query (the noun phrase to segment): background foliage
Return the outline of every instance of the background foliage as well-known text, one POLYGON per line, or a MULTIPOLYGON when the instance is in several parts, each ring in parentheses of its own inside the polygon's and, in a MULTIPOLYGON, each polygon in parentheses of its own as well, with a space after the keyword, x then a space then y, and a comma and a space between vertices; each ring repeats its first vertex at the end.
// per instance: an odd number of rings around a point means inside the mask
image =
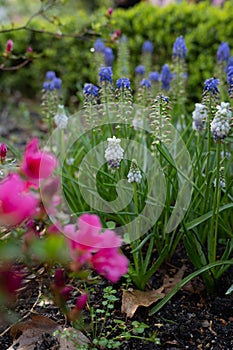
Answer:
MULTIPOLYGON (((76 7, 71 4, 67 5, 70 1, 65 1, 61 7, 56 9, 56 16, 50 17, 50 23, 42 17, 34 18, 30 25, 33 29, 52 31, 59 34, 55 36, 22 30, 8 33, 1 33, 0 47, 3 52, 6 40, 12 38, 15 44, 14 51, 23 54, 30 45, 36 53, 32 63, 17 72, 0 72, 1 85, 0 90, 3 94, 18 90, 26 97, 33 98, 39 95, 45 72, 49 69, 56 71, 57 75, 63 78, 63 84, 67 101, 73 94, 73 101, 77 101, 76 94, 77 90, 81 90, 85 82, 91 82, 95 83, 97 78, 93 61, 93 54, 90 50, 93 46, 95 39, 100 35, 106 39, 108 45, 113 47, 116 57, 117 53, 116 44, 109 41, 111 32, 119 28, 129 39, 131 63, 131 79, 134 75, 134 67, 139 64, 139 57, 143 42, 147 39, 151 40, 154 45, 153 64, 155 69, 160 70, 163 64, 170 62, 173 44, 177 36, 183 35, 188 48, 188 60, 187 58, 189 76, 188 83, 188 94, 194 103, 200 99, 204 80, 214 75, 214 66, 217 49, 221 41, 228 41, 229 45, 233 48, 233 1, 226 2, 223 8, 210 6, 206 1, 198 4, 183 3, 170 5, 165 7, 155 7, 143 2, 128 10, 118 9, 114 10, 111 20, 111 27, 104 27, 106 20, 105 14, 108 8, 98 8, 98 3, 94 12, 89 7, 89 11, 83 6, 76 7), (71 37, 75 33, 79 33, 82 37, 71 37), (59 31, 68 36, 60 38, 59 31), (89 34, 85 34, 86 29, 90 30, 89 34)), ((19 19, 24 23, 26 19, 19 19)))

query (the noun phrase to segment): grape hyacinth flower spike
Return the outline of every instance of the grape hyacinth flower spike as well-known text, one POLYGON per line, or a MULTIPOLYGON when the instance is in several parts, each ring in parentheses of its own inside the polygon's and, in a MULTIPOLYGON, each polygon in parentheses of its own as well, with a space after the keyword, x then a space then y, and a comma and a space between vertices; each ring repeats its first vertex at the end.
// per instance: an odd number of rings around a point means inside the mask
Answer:
POLYGON ((160 77, 162 85, 162 89, 167 91, 168 90, 170 89, 170 83, 172 79, 172 75, 170 71, 170 69, 168 65, 169 64, 164 64, 162 68, 161 75, 160 77))
POLYGON ((187 47, 184 39, 183 36, 179 36, 176 40, 173 46, 173 57, 176 58, 181 59, 185 59, 187 55, 187 47))
POLYGON ((232 113, 229 108, 230 108, 230 104, 229 103, 221 102, 221 105, 217 105, 216 110, 217 108, 214 118, 211 123, 211 130, 213 137, 215 141, 221 140, 227 137, 229 133, 230 129, 230 122, 232 115, 232 113))
POLYGON ((142 175, 140 169, 138 167, 137 163, 135 159, 133 159, 131 164, 129 172, 127 176, 128 180, 129 183, 133 183, 134 182, 138 184, 141 183, 142 177, 142 175))
POLYGON ((205 105, 200 103, 196 103, 195 105, 195 109, 192 114, 193 122, 192 126, 193 130, 199 131, 203 129, 205 124, 205 122, 207 119, 207 109, 205 105))
POLYGON ((219 46, 217 53, 217 62, 228 62, 228 61, 230 57, 230 48, 228 42, 222 42, 219 46))
POLYGON ((107 140, 108 142, 108 146, 106 150, 105 151, 105 158, 108 164, 109 171, 110 169, 113 174, 115 171, 115 170, 119 169, 121 160, 123 159, 124 150, 123 149, 120 145, 121 139, 119 139, 114 136, 112 138, 108 138, 107 140))

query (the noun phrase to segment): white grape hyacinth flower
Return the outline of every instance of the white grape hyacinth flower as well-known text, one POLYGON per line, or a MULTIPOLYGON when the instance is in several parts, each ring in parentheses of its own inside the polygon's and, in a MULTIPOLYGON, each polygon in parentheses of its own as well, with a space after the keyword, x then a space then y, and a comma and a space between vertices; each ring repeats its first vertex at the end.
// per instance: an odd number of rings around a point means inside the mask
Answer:
POLYGON ((195 105, 195 109, 192 114, 193 122, 192 126, 193 130, 194 130, 198 131, 203 129, 205 124, 205 122, 207 118, 207 109, 205 105, 200 103, 196 103, 195 105))
POLYGON ((123 149, 120 145, 121 139, 119 139, 114 136, 111 138, 107 138, 108 146, 105 151, 105 158, 108 164, 108 168, 113 172, 117 169, 119 169, 121 160, 123 159, 124 150, 123 149))
POLYGON ((127 176, 128 178, 128 182, 131 183, 136 182, 137 184, 141 183, 142 177, 142 175, 140 169, 138 167, 137 163, 135 159, 133 159, 131 165, 129 172, 127 176))
POLYGON ((58 110, 54 118, 55 123, 58 128, 61 129, 66 129, 68 122, 68 118, 65 112, 64 107, 63 105, 58 105, 58 110))
POLYGON ((230 104, 227 102, 221 102, 221 105, 216 106, 217 110, 215 116, 211 123, 211 131, 216 142, 219 139, 223 139, 228 136, 230 129, 230 123, 232 115, 232 113, 230 109, 230 104))

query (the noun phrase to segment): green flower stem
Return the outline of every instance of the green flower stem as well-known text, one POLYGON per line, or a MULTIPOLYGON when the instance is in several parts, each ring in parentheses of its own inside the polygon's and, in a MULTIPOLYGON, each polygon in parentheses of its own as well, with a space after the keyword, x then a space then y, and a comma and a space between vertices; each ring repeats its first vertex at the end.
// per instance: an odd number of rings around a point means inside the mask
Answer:
POLYGON ((62 161, 63 162, 65 158, 65 152, 64 135, 64 130, 58 128, 57 131, 57 148, 59 155, 59 157, 62 161))
POLYGON ((107 83, 108 84, 105 80, 104 85, 104 102, 103 100, 104 108, 105 113, 106 111, 106 115, 107 119, 106 120, 108 124, 109 128, 109 133, 110 131, 109 137, 112 137, 113 132, 112 127, 111 120, 110 122, 109 107, 109 91, 107 83))
MULTIPOLYGON (((137 183, 134 182, 133 184, 134 188, 134 204, 136 223, 136 228, 135 226, 136 232, 136 240, 133 241, 131 245, 131 247, 134 251, 135 250, 140 242, 139 241, 140 231, 139 233, 138 216, 138 204, 137 187, 137 183)), ((133 252, 133 255, 135 270, 137 277, 139 277, 141 268, 142 266, 142 253, 141 249, 133 252)))
POLYGON ((208 253, 209 263, 214 263, 216 260, 217 237, 218 235, 218 219, 219 215, 220 199, 221 189, 219 185, 220 175, 221 150, 221 144, 219 140, 217 141, 216 158, 216 183, 213 202, 213 214, 211 220, 210 228, 210 232, 208 238, 208 253))
MULTIPOLYGON (((201 213, 209 212, 210 208, 210 190, 211 186, 210 182, 211 176, 210 169, 211 149, 212 135, 210 126, 212 114, 212 100, 210 96, 209 107, 209 108, 207 120, 207 156, 206 160, 205 177, 205 190, 203 194, 205 199, 205 200, 202 201, 201 209, 201 213)), ((210 227, 206 226, 203 232, 203 238, 205 238, 209 236, 209 228, 210 227)))

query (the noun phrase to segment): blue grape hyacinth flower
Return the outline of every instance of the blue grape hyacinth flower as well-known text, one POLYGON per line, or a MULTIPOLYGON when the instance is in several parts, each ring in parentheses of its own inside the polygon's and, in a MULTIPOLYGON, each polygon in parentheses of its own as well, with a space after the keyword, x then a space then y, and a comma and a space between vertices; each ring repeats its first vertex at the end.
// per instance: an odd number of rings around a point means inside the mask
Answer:
POLYGON ((86 83, 84 86, 83 91, 84 95, 93 97, 97 97, 98 95, 99 88, 93 84, 89 83, 86 83))
POLYGON ((112 83, 112 68, 110 67, 106 67, 102 66, 99 71, 100 82, 107 82, 112 83))
POLYGON ((43 84, 43 89, 46 91, 60 90, 62 85, 62 81, 61 79, 56 77, 56 75, 54 71, 47 71, 46 74, 46 80, 43 84))
POLYGON ((147 87, 145 88, 150 88, 151 86, 151 81, 148 79, 144 79, 140 82, 140 86, 147 87))
POLYGON ((205 91, 213 94, 214 95, 218 94, 219 92, 218 86, 219 84, 219 79, 213 78, 213 77, 211 78, 206 80, 204 84, 204 93, 205 91))
POLYGON ((217 53, 217 61, 219 62, 223 62, 223 61, 227 62, 229 60, 230 56, 230 48, 228 42, 222 42, 219 46, 217 53))
POLYGON ((148 53, 152 53, 154 48, 153 44, 150 42, 152 41, 146 40, 143 45, 142 47, 142 51, 143 53, 147 52, 148 53))
POLYGON ((122 88, 130 89, 130 80, 127 78, 120 78, 116 81, 116 85, 118 89, 124 89, 122 88))
POLYGON ((105 49, 105 45, 103 41, 102 42, 102 38, 101 40, 100 38, 96 40, 94 44, 94 48, 96 52, 100 52, 104 53, 105 49))
POLYGON ((145 73, 145 69, 144 65, 138 65, 135 69, 135 73, 139 75, 144 75, 145 73))
POLYGON ((104 57, 106 66, 112 66, 114 60, 114 56, 113 51, 111 48, 107 47, 106 47, 104 51, 104 57))
POLYGON ((172 75, 170 71, 170 69, 168 65, 169 64, 164 64, 162 68, 160 79, 161 79, 162 87, 163 90, 169 90, 170 88, 170 83, 172 79, 172 75))
POLYGON ((175 58, 179 58, 183 59, 186 58, 187 54, 187 47, 184 39, 183 36, 178 36, 180 37, 177 37, 174 43, 173 48, 173 57, 175 58))
POLYGON ((153 82, 158 82, 160 77, 159 72, 157 71, 153 71, 155 72, 150 72, 149 75, 149 79, 153 82))

